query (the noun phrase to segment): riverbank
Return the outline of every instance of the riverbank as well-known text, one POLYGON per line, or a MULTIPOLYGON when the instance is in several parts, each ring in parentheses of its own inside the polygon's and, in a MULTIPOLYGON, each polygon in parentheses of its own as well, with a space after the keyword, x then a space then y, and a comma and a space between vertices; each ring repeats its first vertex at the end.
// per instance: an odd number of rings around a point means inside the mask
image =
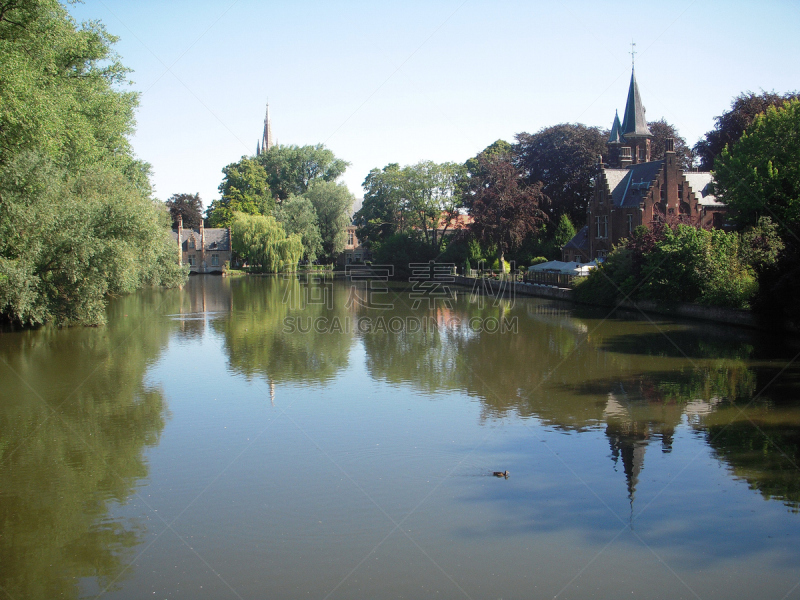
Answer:
MULTIPOLYGON (((751 328, 759 328, 763 326, 751 311, 681 303, 667 306, 659 305, 652 301, 640 302, 624 301, 611 308, 638 311, 660 315, 707 321, 751 328)), ((573 289, 518 282, 500 281, 489 279, 479 279, 456 276, 453 282, 459 285, 496 294, 498 293, 540 297, 568 301, 580 304, 575 298, 573 289)), ((788 328, 793 334, 798 332, 792 328, 788 328)))

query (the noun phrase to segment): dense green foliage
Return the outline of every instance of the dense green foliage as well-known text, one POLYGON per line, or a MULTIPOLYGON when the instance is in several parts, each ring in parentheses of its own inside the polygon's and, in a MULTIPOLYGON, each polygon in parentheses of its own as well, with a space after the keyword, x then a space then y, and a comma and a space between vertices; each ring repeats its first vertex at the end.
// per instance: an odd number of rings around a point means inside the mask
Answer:
POLYGON ((0 18, 0 264, 0 316, 26 325, 54 321, 61 323, 103 323, 106 295, 128 292, 147 284, 175 285, 185 279, 185 271, 177 265, 178 252, 169 232, 169 215, 163 206, 152 199, 147 165, 134 159, 127 137, 132 131, 137 95, 118 91, 117 86, 125 81, 126 70, 110 49, 115 40, 99 23, 75 24, 60 4, 53 0, 23 0, 4 5, 0 18))
POLYGON ((448 236, 452 231, 462 205, 462 184, 465 174, 464 166, 453 163, 435 163, 431 161, 422 161, 416 164, 402 167, 395 163, 388 165, 381 170, 373 169, 367 176, 363 185, 365 192, 362 207, 354 216, 359 228, 357 232, 358 238, 368 244, 380 243, 396 233, 401 233, 416 237, 437 252, 443 250, 448 236))
POLYGON ((274 210, 275 219, 283 226, 287 234, 297 234, 301 236, 303 247, 303 257, 310 262, 314 262, 322 252, 322 239, 319 226, 317 213, 311 201, 306 196, 291 196, 274 210))
POLYGON ((758 290, 757 270, 775 262, 776 250, 781 247, 774 225, 766 218, 759 223, 757 228, 741 234, 719 230, 707 230, 682 223, 669 224, 659 221, 650 228, 637 227, 632 238, 613 250, 602 265, 596 269, 576 289, 576 296, 580 301, 613 305, 622 300, 650 300, 664 304, 682 302, 691 302, 712 306, 735 308, 749 308, 758 290))
POLYGON ((287 235, 280 223, 272 216, 252 215, 241 213, 235 213, 231 226, 231 239, 233 251, 248 262, 250 266, 264 272, 274 273, 294 270, 303 252, 302 237, 298 234, 287 235))
POLYGON ((221 199, 213 202, 207 211, 208 226, 225 227, 232 224, 235 213, 273 217, 285 226, 286 234, 299 233, 303 246, 301 256, 312 262, 321 256, 330 263, 343 250, 346 239, 345 226, 349 224, 354 198, 344 184, 336 183, 336 179, 344 172, 349 163, 335 157, 332 151, 320 144, 312 146, 275 146, 259 156, 245 157, 223 168, 224 178, 220 187, 221 199))
POLYGON ((752 124, 736 143, 725 148, 715 161, 715 192, 728 206, 730 219, 741 228, 754 225, 761 216, 769 216, 779 224, 784 234, 797 233, 800 225, 800 151, 797 146, 800 139, 800 100, 793 100, 785 103, 781 108, 769 107, 765 114, 757 116, 752 124))
POLYGON ((730 110, 715 118, 715 128, 707 133, 693 148, 695 154, 700 162, 700 169, 706 171, 713 170, 716 157, 720 155, 726 146, 732 146, 750 126, 758 115, 766 112, 769 107, 780 107, 787 100, 800 98, 800 94, 796 92, 791 92, 780 95, 773 92, 764 92, 757 94, 750 92, 745 92, 736 97, 732 102, 730 110))
POLYGON ((321 239, 322 253, 326 262, 330 263, 343 251, 346 241, 346 227, 350 222, 354 198, 345 184, 321 180, 323 181, 315 181, 304 195, 310 202, 316 212, 321 239))
POLYGON ((254 159, 262 166, 266 175, 268 184, 278 202, 285 200, 291 195, 301 195, 308 191, 313 182, 320 180, 330 182, 336 181, 345 171, 349 163, 341 159, 336 158, 332 151, 321 144, 302 146, 283 146, 277 145, 254 159))
POLYGON ((275 204, 267 184, 266 173, 256 160, 248 157, 242 157, 239 162, 230 164, 223 168, 224 178, 219 187, 221 198, 213 201, 207 212, 208 223, 209 227, 230 227, 235 212, 239 212, 253 215, 270 215, 275 204))

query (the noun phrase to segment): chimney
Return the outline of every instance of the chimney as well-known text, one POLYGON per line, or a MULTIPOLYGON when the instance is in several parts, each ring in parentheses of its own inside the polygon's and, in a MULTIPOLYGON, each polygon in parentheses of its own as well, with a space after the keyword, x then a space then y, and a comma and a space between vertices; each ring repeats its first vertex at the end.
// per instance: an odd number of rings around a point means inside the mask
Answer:
POLYGON ((674 138, 670 137, 665 139, 665 151, 668 152, 674 152, 674 138))
POLYGON ((204 231, 204 221, 201 219, 200 223, 200 227, 199 232, 200 230, 201 246, 201 252, 205 253, 205 248, 206 248, 205 244, 204 231))
POLYGON ((177 228, 177 232, 179 256, 179 264, 182 264, 182 231, 183 227, 182 218, 182 214, 179 213, 178 218, 177 228))

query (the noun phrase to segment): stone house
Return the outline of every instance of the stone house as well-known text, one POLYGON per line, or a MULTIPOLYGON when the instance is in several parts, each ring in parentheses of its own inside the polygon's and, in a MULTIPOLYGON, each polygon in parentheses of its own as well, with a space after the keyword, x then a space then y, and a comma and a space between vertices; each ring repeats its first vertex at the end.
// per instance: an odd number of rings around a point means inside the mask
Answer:
POLYGON ((652 134, 648 127, 634 72, 632 73, 623 122, 615 115, 608 143, 609 164, 598 161, 593 195, 587 208, 587 224, 562 249, 562 260, 567 261, 586 262, 603 258, 622 240, 629 237, 637 226, 651 224, 655 214, 682 216, 704 227, 722 228, 725 208, 709 191, 713 176, 708 172, 686 171, 680 166, 672 138, 666 140, 666 151, 663 159, 652 161, 650 155, 652 134))
POLYGON ((172 231, 173 238, 178 244, 181 264, 188 264, 190 268, 190 273, 223 273, 227 264, 231 262, 231 237, 229 228, 204 228, 202 220, 199 229, 183 229, 182 217, 179 217, 177 230, 172 231))

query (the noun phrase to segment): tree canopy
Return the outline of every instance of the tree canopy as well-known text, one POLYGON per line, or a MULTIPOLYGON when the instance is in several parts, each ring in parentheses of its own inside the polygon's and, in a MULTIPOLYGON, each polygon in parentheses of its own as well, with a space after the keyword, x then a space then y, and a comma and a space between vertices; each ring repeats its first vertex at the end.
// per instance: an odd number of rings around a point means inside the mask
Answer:
POLYGON ((0 316, 20 323, 103 323, 106 295, 128 292, 147 284, 178 285, 187 274, 178 264, 177 244, 171 240, 168 211, 151 197, 148 165, 134 158, 127 136, 132 132, 137 95, 117 90, 127 74, 111 48, 116 39, 95 21, 78 26, 56 0, 21 0, 4 4, 0 13, 0 84, 3 90, 0 105, 0 316))
POLYGON ((479 158, 481 163, 479 171, 485 174, 473 185, 474 195, 471 201, 470 215, 473 219, 471 229, 478 239, 484 242, 496 245, 501 272, 504 268, 504 255, 512 248, 521 244, 527 234, 536 232, 547 217, 540 207, 544 201, 541 182, 526 184, 508 155, 497 154, 493 156, 479 158))
POLYGON ((419 238, 424 243, 437 250, 441 248, 462 204, 463 181, 465 176, 465 167, 454 163, 436 163, 432 161, 422 161, 416 164, 402 167, 395 163, 388 165, 381 170, 373 169, 364 181, 364 201, 355 218, 359 226, 358 237, 368 243, 381 242, 396 233, 407 233, 419 238))
POLYGON ((287 234, 297 234, 301 236, 303 248, 303 256, 310 262, 314 262, 322 252, 322 239, 319 227, 319 221, 314 206, 309 199, 304 196, 291 196, 274 210, 274 215, 279 223, 283 226, 287 234))
POLYGON ((178 224, 178 216, 180 216, 184 227, 193 229, 199 227, 203 219, 202 214, 202 201, 198 193, 194 194, 182 193, 184 194, 173 194, 165 203, 170 213, 173 228, 176 228, 178 224))
POLYGON ((725 147, 715 162, 715 190, 719 198, 727 204, 730 218, 741 228, 755 225, 762 216, 771 217, 779 226, 783 234, 796 236, 800 226, 800 155, 797 150, 800 137, 800 100, 791 100, 779 107, 770 106, 765 113, 756 117, 751 125, 736 143, 725 147))
POLYGON ((770 107, 780 107, 787 100, 800 98, 800 94, 796 92, 788 92, 784 94, 777 94, 773 92, 763 92, 759 94, 749 91, 741 94, 732 101, 730 110, 715 118, 715 128, 705 134, 704 138, 697 142, 694 147, 694 152, 700 161, 700 169, 705 170, 712 170, 717 156, 721 154, 726 145, 731 145, 736 142, 753 122, 757 115, 764 113, 770 107))
POLYGON ((247 157, 242 157, 239 162, 230 164, 223 168, 224 179, 218 188, 222 198, 213 201, 207 212, 208 223, 210 227, 226 227, 231 224, 234 212, 239 212, 254 215, 266 215, 270 214, 275 204, 267 184, 266 174, 260 164, 254 159, 247 157))
POLYGON ((303 196, 311 203, 316 213, 318 226, 321 239, 322 253, 327 262, 332 262, 344 249, 346 241, 346 227, 350 223, 353 204, 355 199, 344 183, 338 183, 323 180, 314 182, 303 196))
POLYGON ((676 127, 670 124, 664 118, 647 124, 654 137, 651 139, 651 160, 660 160, 664 158, 666 149, 666 140, 673 137, 674 143, 674 150, 677 156, 678 164, 682 169, 687 170, 691 168, 693 159, 693 155, 684 138, 679 133, 676 127))
POLYGON ((302 195, 309 189, 312 183, 318 180, 332 182, 339 178, 350 164, 346 161, 337 158, 332 151, 328 149, 322 144, 301 146, 292 145, 286 146, 276 145, 254 159, 262 166, 265 172, 268 184, 278 202, 284 201, 291 195, 302 195))
POLYGON ((592 180, 598 156, 607 154, 607 137, 599 128, 567 123, 544 128, 534 134, 520 133, 515 136, 517 142, 514 147, 515 161, 529 184, 542 182, 542 193, 548 201, 543 207, 550 215, 552 220, 556 220, 563 214, 568 214, 572 222, 579 223, 584 221, 588 202, 592 195, 592 180))

